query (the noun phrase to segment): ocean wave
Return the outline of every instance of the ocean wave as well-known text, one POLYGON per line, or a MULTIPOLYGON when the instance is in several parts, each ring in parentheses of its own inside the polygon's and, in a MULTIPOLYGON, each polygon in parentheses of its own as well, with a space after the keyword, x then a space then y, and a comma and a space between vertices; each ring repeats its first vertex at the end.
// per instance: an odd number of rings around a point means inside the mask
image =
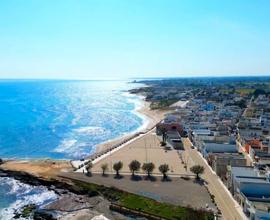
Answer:
POLYGON ((123 91, 122 96, 126 98, 128 103, 134 104, 135 110, 136 110, 142 107, 143 105, 142 100, 145 98, 142 96, 133 94, 126 92, 124 92, 123 91))
POLYGON ((134 108, 131 112, 142 120, 142 121, 141 125, 137 128, 135 132, 137 132, 146 129, 149 123, 149 118, 145 115, 138 111, 144 107, 144 102, 143 104, 144 97, 140 95, 128 93, 129 92, 125 92, 122 94, 124 97, 128 97, 127 100, 130 103, 134 104, 134 108))
POLYGON ((84 142, 73 139, 65 139, 52 151, 58 153, 62 153, 66 155, 70 158, 77 158, 75 159, 82 158, 87 156, 91 153, 90 150, 94 148, 88 144, 84 142))
POLYGON ((110 135, 109 131, 104 129, 105 128, 94 126, 81 126, 83 127, 76 128, 71 130, 71 131, 60 143, 53 151, 53 152, 62 153, 68 155, 69 158, 81 158, 89 155, 94 149, 94 148, 99 141, 100 139, 108 137, 110 135))
POLYGON ((105 112, 103 108, 103 113, 99 112, 91 112, 90 124, 102 124, 102 126, 82 126, 74 128, 67 133, 64 138, 60 143, 53 151, 54 152, 65 154, 69 158, 77 159, 85 157, 90 155, 94 151, 96 146, 99 144, 126 134, 140 131, 145 129, 149 123, 149 118, 137 111, 144 106, 141 98, 132 94, 123 93, 126 103, 132 103, 132 109, 124 108, 121 113, 119 109, 116 111, 111 111, 105 112), (119 131, 116 131, 118 127, 119 131), (110 122, 108 124, 105 122, 110 122))
POLYGON ((87 126, 86 127, 82 127, 74 129, 73 131, 80 134, 93 135, 100 135, 104 134, 105 130, 106 131, 105 129, 101 127, 87 126))
MULTIPOLYGON (((123 134, 136 132, 139 127, 146 122, 143 116, 134 111, 141 107, 141 100, 136 95, 122 92, 135 87, 127 82, 116 82, 112 83, 104 82, 88 82, 87 84, 78 82, 68 83, 63 83, 53 82, 48 85, 45 81, 37 85, 33 83, 24 93, 16 94, 15 98, 25 107, 21 108, 17 103, 13 111, 9 111, 10 104, 0 109, 0 115, 7 115, 7 118, 3 120, 2 128, 4 128, 0 139, 0 145, 4 147, 0 151, 1 157, 32 158, 39 158, 48 157, 58 159, 77 159, 83 155, 88 155, 95 151, 95 146, 108 140, 117 138, 123 134)), ((25 89, 23 84, 16 85, 20 91, 20 85, 25 89)), ((12 89, 9 94, 13 94, 12 89)))
POLYGON ((76 125, 81 119, 81 115, 78 115, 74 117, 71 122, 72 125, 76 125))
POLYGON ((5 199, 3 200, 9 200, 6 198, 9 198, 10 202, 7 207, 0 207, 0 219, 10 220, 13 219, 14 213, 19 210, 23 207, 30 204, 34 204, 40 207, 42 207, 53 201, 57 200, 57 196, 53 191, 49 191, 46 187, 40 186, 31 186, 20 182, 14 179, 8 177, 4 177, 0 179, 0 187, 6 189, 7 194, 1 195, 0 196, 5 199))
POLYGON ((66 139, 62 140, 59 146, 55 149, 54 148, 54 152, 62 153, 64 152, 68 152, 74 148, 74 147, 77 142, 77 140, 73 139, 66 139))

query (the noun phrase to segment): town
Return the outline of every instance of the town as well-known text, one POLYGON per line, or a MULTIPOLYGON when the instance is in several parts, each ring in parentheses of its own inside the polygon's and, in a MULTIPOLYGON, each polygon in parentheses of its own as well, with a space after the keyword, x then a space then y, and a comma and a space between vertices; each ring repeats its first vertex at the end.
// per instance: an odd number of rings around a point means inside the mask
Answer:
POLYGON ((0 220, 228 220, 270 220, 270 16, 270 0, 226 0, 222 1, 206 0, 167 0, 134 1, 120 0, 87 1, 51 0, 43 1, 23 0, 1 0, 0 5, 0 204, 0 220))
MULTIPOLYGON (((167 138, 167 143, 171 146, 176 147, 182 144, 185 147, 179 150, 180 154, 185 154, 187 145, 185 141, 192 141, 189 144, 193 150, 199 152, 202 157, 207 163, 213 172, 217 175, 233 198, 237 202, 248 219, 270 219, 270 144, 269 140, 270 122, 269 79, 266 78, 262 81, 258 80, 254 82, 249 78, 239 81, 236 79, 223 80, 223 82, 216 79, 214 81, 206 80, 194 86, 194 82, 187 83, 187 86, 171 86, 175 81, 171 80, 160 82, 148 82, 150 87, 140 88, 138 92, 144 92, 148 100, 152 102, 151 106, 154 108, 161 107, 172 110, 166 117, 157 127, 164 128, 167 138), (183 138, 176 138, 175 133, 179 134, 183 138)), ((181 84, 186 81, 177 80, 174 85, 181 84)), ((226 196, 222 193, 224 204, 226 201, 226 196)), ((207 180, 213 182, 212 178, 208 177, 207 180)), ((192 154, 188 154, 188 157, 192 158, 192 154)), ((233 212, 234 208, 226 212, 233 212)))
MULTIPOLYGON (((138 83, 138 87, 129 91, 130 93, 143 96, 146 102, 144 107, 139 111, 147 117, 147 126, 138 131, 104 143, 97 147, 96 152, 86 157, 76 160, 67 161, 43 160, 36 161, 6 160, 0 160, 0 167, 2 172, 20 179, 29 182, 29 176, 23 177, 26 169, 36 183, 36 177, 46 179, 48 185, 55 184, 54 180, 59 181, 58 185, 68 184, 69 194, 64 193, 59 199, 45 208, 45 215, 48 210, 66 211, 75 219, 80 219, 82 215, 87 219, 97 211, 110 219, 125 219, 129 216, 135 216, 145 219, 212 219, 236 220, 247 219, 253 220, 270 219, 270 82, 270 77, 238 77, 224 78, 202 78, 147 80, 132 82, 138 83), (76 208, 89 206, 93 201, 96 205, 82 213, 76 208), (74 198, 73 192, 85 195, 80 201, 74 198)), ((22 213, 30 208, 26 206, 22 213)), ((18 216, 24 215, 17 212, 18 216)))

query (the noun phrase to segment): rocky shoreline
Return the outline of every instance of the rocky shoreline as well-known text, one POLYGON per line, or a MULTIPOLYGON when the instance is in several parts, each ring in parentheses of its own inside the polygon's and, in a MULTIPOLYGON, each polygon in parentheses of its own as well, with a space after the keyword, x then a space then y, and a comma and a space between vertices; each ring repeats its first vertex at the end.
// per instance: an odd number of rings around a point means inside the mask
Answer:
POLYGON ((63 181, 56 179, 45 179, 40 177, 34 176, 25 172, 17 171, 13 171, 0 168, 0 177, 8 177, 13 178, 25 184, 36 186, 45 186, 49 190, 53 190, 58 196, 57 200, 43 207, 36 207, 35 204, 30 204, 24 207, 20 211, 16 212, 14 218, 24 217, 25 215, 30 216, 34 219, 44 220, 51 219, 69 220, 74 219, 82 220, 87 219, 97 219, 101 220, 112 219, 110 220, 119 219, 127 219, 123 215, 111 211, 110 208, 110 201, 109 201, 101 195, 94 193, 85 192, 85 191, 66 181, 68 180, 63 181))

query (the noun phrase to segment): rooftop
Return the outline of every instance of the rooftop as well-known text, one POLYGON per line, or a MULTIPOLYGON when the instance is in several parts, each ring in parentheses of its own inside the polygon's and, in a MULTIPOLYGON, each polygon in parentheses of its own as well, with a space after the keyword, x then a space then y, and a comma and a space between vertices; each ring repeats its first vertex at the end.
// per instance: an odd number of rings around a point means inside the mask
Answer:
POLYGON ((231 172, 234 176, 243 177, 257 177, 258 175, 255 169, 254 171, 254 168, 249 166, 248 166, 244 166, 240 167, 231 167, 231 172))
POLYGON ((241 153, 213 153, 214 156, 216 156, 224 158, 235 158, 239 159, 240 158, 245 159, 244 155, 241 153))
POLYGON ((248 197, 249 201, 251 201, 253 206, 254 206, 255 209, 263 211, 269 212, 270 202, 269 198, 264 200, 259 200, 256 198, 252 198, 248 197))
POLYGON ((227 144, 211 143, 205 143, 205 150, 206 152, 219 153, 227 152, 228 153, 236 153, 238 152, 237 148, 235 144, 227 144))
POLYGON ((255 184, 262 183, 266 183, 270 184, 269 183, 266 179, 267 178, 261 177, 252 177, 240 176, 236 176, 235 179, 237 182, 252 183, 257 183, 255 184))
POLYGON ((212 132, 208 129, 194 129, 193 132, 194 134, 199 135, 210 135, 211 133, 212 132))

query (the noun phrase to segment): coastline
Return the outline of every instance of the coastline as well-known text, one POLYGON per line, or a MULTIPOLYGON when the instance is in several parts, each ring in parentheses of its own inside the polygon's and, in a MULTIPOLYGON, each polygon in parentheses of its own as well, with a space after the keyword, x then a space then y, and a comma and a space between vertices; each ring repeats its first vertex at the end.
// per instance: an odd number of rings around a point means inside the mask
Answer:
POLYGON ((89 193, 84 189, 75 185, 73 181, 61 178, 44 178, 41 176, 37 176, 27 172, 11 170, 0 167, 0 175, 6 177, 11 178, 24 184, 28 185, 32 187, 37 187, 41 186, 46 188, 49 192, 54 192, 57 198, 50 202, 40 205, 32 204, 30 203, 22 206, 16 210, 9 210, 14 212, 8 214, 14 216, 12 217, 7 219, 14 219, 15 215, 22 218, 19 219, 29 219, 28 217, 33 220, 33 215, 39 217, 36 219, 50 219, 54 220, 59 219, 64 220, 68 220, 97 219, 107 220, 112 219, 119 219, 116 217, 124 217, 119 213, 113 213, 109 207, 111 203, 107 198, 100 196, 93 190, 92 195, 89 196, 89 193), (31 206, 34 207, 31 211, 27 216, 23 216, 24 210, 31 206), (108 219, 105 215, 110 217, 108 219))
MULTIPOLYGON (((19 180, 25 182, 25 178, 16 178, 17 174, 25 173, 31 175, 33 181, 33 176, 45 181, 37 181, 37 185, 47 186, 46 181, 55 180, 62 180, 58 175, 62 173, 73 172, 74 168, 73 167, 74 165, 70 159, 55 159, 41 158, 39 159, 9 159, 5 161, 5 163, 0 166, 0 169, 6 173, 8 177, 14 178, 19 180), (13 172, 17 173, 15 176, 11 174, 13 172)), ((125 146, 120 143, 129 138, 131 143, 137 139, 131 137, 136 134, 142 132, 146 132, 153 128, 158 122, 162 120, 165 113, 167 113, 166 111, 154 110, 150 110, 150 103, 145 101, 142 95, 137 106, 135 103, 135 108, 133 112, 143 119, 143 124, 139 128, 134 131, 97 145, 96 149, 94 154, 102 152, 108 150, 111 146, 119 144, 120 148, 125 146)), ((28 184, 32 185, 33 183, 30 179, 28 184)), ((80 215, 81 210, 77 213, 80 215)), ((49 189, 51 187, 46 187, 49 189)), ((51 185, 55 185, 54 183, 51 185)), ((66 182, 66 180, 63 181, 66 182)))
POLYGON ((134 131, 131 132, 120 136, 97 145, 96 148, 96 152, 94 153, 99 153, 110 148, 112 145, 116 145, 131 137, 135 134, 139 132, 145 132, 152 128, 154 126, 163 119, 164 115, 168 112, 164 111, 158 110, 151 110, 150 107, 150 103, 146 101, 141 98, 140 102, 140 106, 134 109, 134 113, 138 115, 142 118, 143 118, 144 122, 139 128, 134 131))
MULTIPOLYGON (((48 190, 52 190, 59 195, 58 199, 54 202, 47 204, 45 209, 35 210, 39 213, 49 212, 49 214, 55 214, 57 211, 61 220, 82 219, 121 219, 117 217, 122 214, 111 210, 111 206, 114 202, 110 197, 106 198, 106 192, 103 196, 104 184, 98 184, 94 187, 100 187, 101 191, 89 191, 88 185, 84 189, 79 186, 89 183, 82 182, 79 178, 71 179, 72 175, 78 174, 84 177, 86 175, 73 172, 77 172, 85 171, 85 167, 80 167, 76 170, 73 161, 62 160, 62 161, 50 159, 33 160, 21 161, 17 160, 9 161, 5 161, 3 165, 0 165, 0 172, 8 176, 31 185, 39 185, 47 187, 48 190)), ((153 155, 154 163, 158 166, 162 161, 177 161, 178 155, 171 152, 165 152, 160 148, 153 148, 153 142, 159 147, 159 141, 156 137, 154 140, 154 128, 156 124, 162 120, 165 114, 169 112, 165 110, 150 110, 150 103, 141 99, 139 108, 135 108, 136 113, 143 117, 145 123, 136 130, 130 133, 115 139, 106 142, 97 146, 96 152, 100 151, 102 153, 94 155, 94 159, 75 161, 77 163, 87 165, 86 162, 92 162, 96 167, 100 167, 98 162, 104 159, 109 160, 109 155, 117 156, 121 159, 116 160, 132 159, 136 155, 143 155, 141 152, 146 150, 136 146, 141 146, 141 142, 145 139, 149 146, 149 155, 153 155), (118 143, 118 146, 112 146, 118 143)), ((142 196, 146 199, 154 199, 144 195, 137 195, 137 193, 124 188, 115 186, 115 188, 109 185, 104 191, 111 190, 112 194, 120 190, 123 194, 130 193, 138 196, 142 196)), ((172 173, 177 172, 173 168, 172 173)), ((127 165, 127 161, 122 162, 127 165)), ((97 171, 97 175, 101 174, 97 171)))
MULTIPOLYGON (((27 159, 5 159, 6 163, 1 166, 8 170, 21 171, 25 171, 32 174, 36 176, 47 177, 56 177, 58 172, 68 172, 70 171, 80 163, 79 160, 74 161, 70 159, 62 159, 40 158, 27 159)), ((139 94, 132 94, 129 92, 127 92, 127 96, 131 95, 139 97, 138 103, 133 112, 143 119, 144 123, 137 129, 129 133, 120 136, 97 145, 94 153, 86 157, 86 159, 90 158, 94 154, 98 154, 107 150, 114 145, 122 145, 123 141, 130 138, 129 143, 134 141, 132 137, 137 133, 142 132, 147 132, 163 119, 164 115, 169 111, 161 110, 150 110, 150 102, 145 101, 143 96, 139 94)))

